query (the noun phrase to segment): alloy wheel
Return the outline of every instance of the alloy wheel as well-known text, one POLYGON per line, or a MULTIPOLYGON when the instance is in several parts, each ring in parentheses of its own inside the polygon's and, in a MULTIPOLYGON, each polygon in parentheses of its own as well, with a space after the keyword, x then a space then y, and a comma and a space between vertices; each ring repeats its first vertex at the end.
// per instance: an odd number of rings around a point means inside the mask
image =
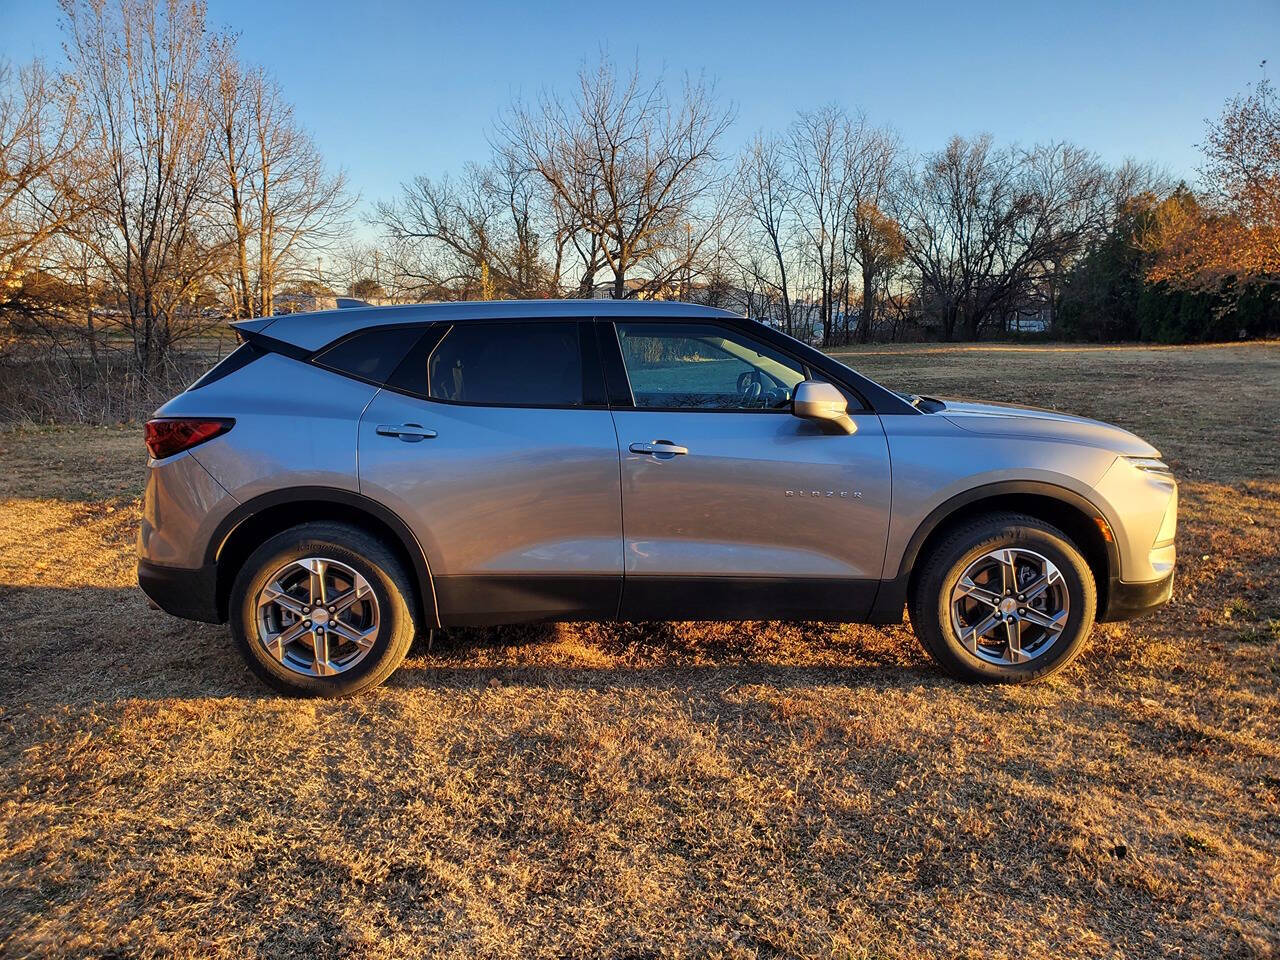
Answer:
POLYGON ((989 663, 1004 665, 1025 663, 1044 655, 1063 633, 1068 621, 1070 602, 1066 581, 1055 564, 1042 554, 1022 548, 999 548, 988 552, 969 563, 952 589, 949 606, 952 626, 962 645, 972 654, 989 663))
POLYGON ((255 599, 260 642, 272 658, 289 670, 307 676, 332 676, 349 670, 362 661, 376 643, 379 629, 379 605, 370 583, 349 565, 329 558, 313 557, 291 561, 272 573, 255 599))

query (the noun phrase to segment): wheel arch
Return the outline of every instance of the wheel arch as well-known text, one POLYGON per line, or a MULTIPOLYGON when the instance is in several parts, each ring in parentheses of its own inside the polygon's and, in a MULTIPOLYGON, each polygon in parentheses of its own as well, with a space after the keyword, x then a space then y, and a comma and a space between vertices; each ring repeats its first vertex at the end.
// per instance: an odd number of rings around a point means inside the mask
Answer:
POLYGON ((400 517, 377 502, 353 492, 329 487, 296 487, 264 494, 242 503, 223 520, 211 538, 205 560, 216 572, 216 599, 218 614, 226 620, 231 588, 237 574, 252 551, 273 535, 301 523, 324 521, 346 523, 366 531, 385 543, 412 574, 415 596, 411 599, 424 627, 439 627, 438 610, 429 562, 416 537, 400 517))
POLYGON ((894 578, 885 582, 876 601, 876 622, 896 622, 915 585, 919 558, 957 526, 984 515, 1002 512, 1024 513, 1061 529, 1081 550, 1094 576, 1098 594, 1099 620, 1108 606, 1113 583, 1119 579, 1120 557, 1111 526, 1102 512, 1089 500, 1072 490, 1042 481, 1003 481, 975 487, 956 495, 934 508, 921 522, 908 541, 894 578))

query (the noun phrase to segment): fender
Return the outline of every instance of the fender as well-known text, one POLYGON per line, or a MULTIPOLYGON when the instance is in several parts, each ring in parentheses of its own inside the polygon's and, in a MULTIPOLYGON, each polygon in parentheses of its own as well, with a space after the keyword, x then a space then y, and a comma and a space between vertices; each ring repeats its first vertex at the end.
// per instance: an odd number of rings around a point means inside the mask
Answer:
POLYGON ((363 512, 373 517, 387 527, 399 541, 399 545, 412 563, 418 584, 424 623, 432 627, 439 627, 438 607, 434 581, 425 552, 407 524, 395 513, 376 501, 351 491, 321 486, 300 486, 266 493, 240 504, 222 520, 209 540, 205 560, 207 565, 216 565, 228 540, 245 522, 270 509, 294 503, 327 503, 363 512))
MULTIPOLYGON (((1111 525, 1101 510, 1089 500, 1069 488, 1042 481, 1022 481, 1012 480, 980 485, 955 495, 937 506, 924 518, 907 542, 896 575, 891 579, 882 580, 869 618, 872 623, 898 623, 907 598, 908 585, 921 549, 931 534, 964 507, 980 501, 1010 496, 1029 495, 1055 500, 1076 510, 1093 521, 1105 526, 1109 534, 1111 525)), ((1106 584, 1099 583, 1100 588, 1111 588, 1119 580, 1120 562, 1118 549, 1113 536, 1103 535, 1107 564, 1106 584)))

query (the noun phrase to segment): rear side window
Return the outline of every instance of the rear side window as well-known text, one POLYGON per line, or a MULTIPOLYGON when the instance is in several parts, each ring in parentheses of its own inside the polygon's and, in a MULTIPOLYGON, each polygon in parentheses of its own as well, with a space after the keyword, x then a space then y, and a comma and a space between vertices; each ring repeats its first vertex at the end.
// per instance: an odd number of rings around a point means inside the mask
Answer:
POLYGON ((579 325, 575 322, 525 322, 469 322, 455 324, 438 344, 428 360, 428 394, 431 399, 464 404, 530 406, 583 406, 582 356, 579 340, 579 325))
POLYGON ((380 384, 385 383, 407 352, 423 335, 423 327, 398 327, 394 328, 374 328, 348 337, 328 348, 316 357, 317 364, 358 378, 380 384))

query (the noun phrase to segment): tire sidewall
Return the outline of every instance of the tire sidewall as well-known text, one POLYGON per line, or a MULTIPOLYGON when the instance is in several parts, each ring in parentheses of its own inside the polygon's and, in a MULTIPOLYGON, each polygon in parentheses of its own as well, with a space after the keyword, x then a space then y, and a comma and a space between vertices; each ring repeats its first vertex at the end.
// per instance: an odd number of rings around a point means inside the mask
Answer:
POLYGON ((945 544, 922 584, 925 602, 930 652, 952 672, 969 678, 997 682, 1024 682, 1046 676, 1062 668, 1077 655, 1092 628, 1096 612, 1096 588, 1091 571, 1081 554, 1063 535, 1044 525, 1013 521, 974 528, 971 538, 958 537, 945 544), (960 641, 951 623, 950 601, 952 589, 970 563, 993 549, 1006 548, 1033 550, 1048 558, 1058 569, 1065 581, 1070 605, 1067 627, 1049 650, 1032 660, 1018 664, 992 664, 969 652, 960 641))
POLYGON ((263 681, 283 693, 329 697, 350 695, 381 682, 402 659, 413 634, 413 622, 407 603, 403 572, 390 554, 373 541, 350 546, 342 541, 364 539, 345 536, 340 528, 322 529, 296 529, 273 536, 247 559, 233 586, 229 605, 231 633, 247 663, 263 681), (270 656, 261 640, 255 600, 271 575, 291 561, 314 556, 339 561, 360 573, 371 586, 379 607, 379 634, 371 650, 352 668, 330 677, 309 676, 293 672, 270 656))

